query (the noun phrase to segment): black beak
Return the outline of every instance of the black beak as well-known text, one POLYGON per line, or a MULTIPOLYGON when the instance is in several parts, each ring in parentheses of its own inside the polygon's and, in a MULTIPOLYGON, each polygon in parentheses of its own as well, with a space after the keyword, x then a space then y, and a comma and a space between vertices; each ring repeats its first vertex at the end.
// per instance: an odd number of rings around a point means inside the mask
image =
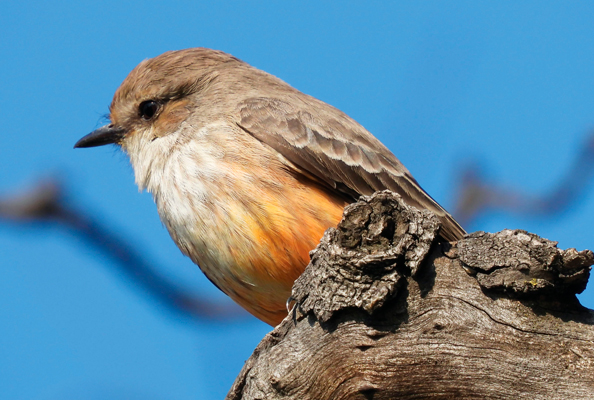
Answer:
POLYGON ((119 127, 109 124, 97 129, 89 134, 80 139, 74 146, 74 148, 83 148, 100 146, 110 144, 117 143, 123 138, 125 134, 125 130, 123 128, 119 127))

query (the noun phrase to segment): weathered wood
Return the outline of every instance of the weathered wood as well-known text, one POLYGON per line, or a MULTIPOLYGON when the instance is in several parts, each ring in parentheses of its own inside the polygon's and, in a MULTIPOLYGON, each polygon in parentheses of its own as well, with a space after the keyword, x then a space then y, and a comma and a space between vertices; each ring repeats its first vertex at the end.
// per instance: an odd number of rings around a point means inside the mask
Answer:
POLYGON ((594 313, 582 307, 574 296, 585 288, 594 257, 591 251, 558 250, 555 243, 523 231, 503 231, 497 234, 475 233, 456 243, 445 243, 438 237, 439 222, 431 213, 410 208, 389 192, 379 192, 348 207, 339 226, 328 231, 312 255, 312 262, 293 287, 294 308, 292 314, 263 339, 245 365, 228 395, 227 399, 516 399, 594 399, 594 313))

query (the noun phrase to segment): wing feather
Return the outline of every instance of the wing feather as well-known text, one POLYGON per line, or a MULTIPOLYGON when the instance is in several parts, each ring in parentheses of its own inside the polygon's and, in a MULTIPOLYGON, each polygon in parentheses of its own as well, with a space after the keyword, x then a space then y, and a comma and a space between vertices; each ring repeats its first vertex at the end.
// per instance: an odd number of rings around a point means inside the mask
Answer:
POLYGON ((377 139, 355 121, 337 109, 306 95, 308 101, 304 101, 302 97, 286 100, 260 97, 248 99, 240 103, 238 110, 239 116, 238 124, 243 130, 280 153, 285 158, 296 166, 331 188, 336 189, 355 199, 360 195, 369 195, 376 191, 388 189, 400 194, 406 203, 419 208, 432 210, 442 221, 442 235, 449 240, 457 240, 466 233, 449 214, 423 190, 402 163, 377 139))

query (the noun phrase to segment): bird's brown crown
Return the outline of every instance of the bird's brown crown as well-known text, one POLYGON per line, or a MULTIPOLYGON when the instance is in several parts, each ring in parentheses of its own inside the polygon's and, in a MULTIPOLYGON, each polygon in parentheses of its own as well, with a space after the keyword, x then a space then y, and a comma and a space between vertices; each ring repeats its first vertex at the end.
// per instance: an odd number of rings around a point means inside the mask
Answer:
POLYGON ((152 100, 164 103, 182 98, 198 91, 212 79, 216 76, 216 71, 224 64, 244 64, 242 61, 224 52, 203 48, 192 48, 167 52, 154 58, 145 60, 132 70, 117 90, 110 106, 110 118, 113 123, 123 126, 131 126, 138 115, 138 107, 143 101, 152 100))

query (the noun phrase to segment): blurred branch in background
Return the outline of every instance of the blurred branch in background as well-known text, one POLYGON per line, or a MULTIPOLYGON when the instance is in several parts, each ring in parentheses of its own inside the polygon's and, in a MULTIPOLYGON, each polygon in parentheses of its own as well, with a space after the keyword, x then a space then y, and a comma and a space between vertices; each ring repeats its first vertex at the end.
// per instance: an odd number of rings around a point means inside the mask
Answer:
POLYGON ((586 139, 576 156, 571 167, 566 174, 548 194, 539 197, 524 193, 518 190, 502 187, 486 180, 481 166, 477 163, 468 166, 462 170, 458 191, 455 195, 456 200, 452 213, 461 225, 467 227, 481 215, 488 212, 497 211, 515 214, 523 217, 542 218, 548 218, 556 216, 566 210, 583 195, 591 182, 594 171, 594 131, 586 139))
MULTIPOLYGON (((17 223, 53 222, 62 225, 94 247, 107 257, 112 259, 129 278, 170 310, 182 315, 196 319, 226 320, 246 315, 244 311, 234 304, 222 305, 194 296, 158 273, 158 269, 148 263, 124 238, 119 236, 85 213, 66 203, 63 187, 55 180, 40 181, 36 186, 25 193, 0 199, 0 219, 17 223)), ((516 190, 500 187, 486 181, 477 165, 470 166, 461 172, 461 179, 453 214, 463 226, 467 226, 484 213, 497 210, 520 215, 543 218, 556 215, 564 211, 583 194, 594 174, 594 132, 587 139, 584 145, 580 150, 567 174, 549 194, 541 197, 531 196, 516 190)))
POLYGON ((113 260, 130 279, 171 311, 195 319, 226 320, 246 316, 245 312, 234 304, 223 305, 203 299, 189 293, 160 274, 124 238, 119 236, 85 213, 67 204, 63 188, 56 180, 39 181, 35 187, 24 193, 0 199, 0 219, 17 223, 34 223, 53 222, 61 225, 80 237, 107 257, 113 260))

